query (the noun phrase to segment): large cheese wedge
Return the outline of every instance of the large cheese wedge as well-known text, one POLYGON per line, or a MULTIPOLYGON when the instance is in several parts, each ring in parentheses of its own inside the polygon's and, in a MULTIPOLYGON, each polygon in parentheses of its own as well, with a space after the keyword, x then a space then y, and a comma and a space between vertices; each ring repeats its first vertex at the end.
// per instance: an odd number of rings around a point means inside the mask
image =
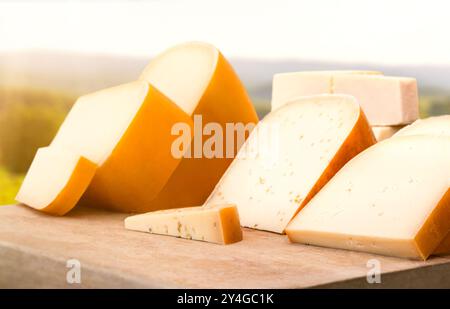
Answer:
POLYGON ((375 137, 377 141, 381 141, 391 137, 404 127, 405 126, 372 126, 372 129, 375 137))
POLYGON ((299 96, 312 95, 323 93, 349 94, 355 97, 361 105, 371 125, 382 126, 391 126, 411 123, 418 118, 418 93, 416 80, 413 78, 399 77, 391 77, 375 74, 324 74, 329 77, 327 84, 324 84, 326 80, 318 73, 310 73, 306 74, 301 72, 295 73, 278 74, 274 76, 272 109, 276 109, 282 105, 288 100, 299 96))
POLYGON ((355 99, 345 95, 321 95, 310 97, 306 97, 293 101, 270 113, 260 122, 209 198, 208 203, 214 204, 227 202, 237 204, 242 226, 282 233, 291 219, 327 182, 345 163, 361 151, 375 143, 375 139, 364 115, 355 99))
POLYGON ((163 235, 173 236, 183 238, 223 244, 228 244, 237 242, 242 240, 242 232, 240 227, 238 211, 235 205, 209 205, 201 207, 192 207, 158 211, 132 216, 125 219, 125 228, 131 230, 163 235))
MULTIPOLYGON (((398 132, 394 135, 395 137, 417 135, 427 135, 450 136, 450 115, 444 115, 440 116, 431 117, 424 119, 420 119, 416 121, 412 124, 404 128, 398 132)), ((450 232, 443 240, 435 250, 432 254, 446 254, 450 253, 450 232)))
MULTIPOLYGON (((52 143, 51 147, 63 148, 87 158, 99 166, 96 174, 81 201, 85 205, 129 212, 137 212, 159 209, 154 205, 150 203, 162 189, 182 159, 174 157, 171 152, 171 145, 177 137, 171 134, 172 125, 179 122, 185 123, 192 129, 192 119, 174 103, 155 88, 146 82, 138 81, 99 91, 79 98, 69 113, 52 143)), ((160 210, 167 205, 160 205, 160 210)))
POLYGON ((374 75, 382 75, 382 72, 373 71, 351 70, 338 70, 334 71, 307 71, 283 73, 275 74, 273 78, 272 97, 271 105, 273 110, 281 106, 294 98, 307 95, 328 94, 334 93, 334 86, 333 80, 336 75, 346 74, 367 75, 365 74, 374 75))
POLYGON ((424 136, 406 136, 385 140, 368 149, 346 164, 291 222, 285 231, 291 241, 307 244, 369 252, 386 255, 418 259, 426 259, 436 248, 450 229, 450 150, 450 137, 424 136))
MULTIPOLYGON (((140 78, 153 84, 172 100, 183 110, 192 117, 198 116, 202 117, 203 126, 212 123, 216 123, 222 128, 224 144, 228 136, 226 132, 226 124, 255 124, 258 120, 255 110, 242 84, 233 69, 223 56, 214 46, 204 43, 193 42, 179 45, 169 49, 153 59, 143 72, 140 78)), ((231 155, 224 154, 223 157, 209 157, 202 153, 202 140, 196 139, 196 148, 192 147, 189 151, 191 158, 185 157, 177 168, 160 194, 148 205, 153 208, 184 207, 202 205, 233 159, 239 147, 238 143, 239 139, 236 135, 234 146, 226 149, 231 155)), ((197 128, 202 129, 202 124, 196 123, 197 128)), ((211 137, 205 134, 203 141, 211 137)))
POLYGON ((61 149, 45 147, 38 150, 19 191, 16 197, 17 201, 31 207, 44 212, 55 215, 63 215, 72 209, 85 191, 94 176, 97 166, 87 159, 81 156, 61 149))
POLYGON ((409 125, 405 127, 401 130, 396 133, 395 136, 425 135, 435 135, 450 136, 450 115, 443 115, 441 116, 430 117, 425 119, 420 119, 409 125))

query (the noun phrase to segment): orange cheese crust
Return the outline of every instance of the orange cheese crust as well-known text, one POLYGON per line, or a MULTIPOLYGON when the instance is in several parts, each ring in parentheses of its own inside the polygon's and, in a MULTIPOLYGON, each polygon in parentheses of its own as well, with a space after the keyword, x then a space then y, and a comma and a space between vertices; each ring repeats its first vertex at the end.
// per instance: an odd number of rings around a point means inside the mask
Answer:
POLYGON ((375 144, 376 142, 373 132, 362 109, 360 109, 360 115, 354 127, 329 164, 306 197, 302 202, 296 213, 297 214, 325 185, 344 165, 354 157, 367 148, 375 144))
POLYGON ((53 215, 61 216, 64 215, 72 209, 77 203, 91 182, 97 169, 98 165, 81 156, 69 180, 62 191, 58 195, 53 202, 44 208, 38 210, 53 215))
MULTIPOLYGON (((203 204, 206 200, 234 158, 191 158, 183 158, 163 189, 153 200, 148 202, 142 211, 171 208, 188 207, 203 204)), ((245 124, 258 122, 258 116, 244 87, 231 66, 220 53, 214 74, 193 115, 202 115, 204 125, 211 121, 221 124, 224 133, 226 123, 241 123, 245 124)), ((235 144, 234 151, 235 156, 238 150, 235 144)))
POLYGON ((83 205, 108 209, 125 212, 143 212, 167 208, 163 205, 152 203, 155 197, 162 189, 182 160, 174 157, 171 152, 171 145, 177 137, 171 134, 172 125, 178 122, 186 123, 192 130, 193 123, 190 117, 176 105, 155 88, 150 85, 148 94, 134 119, 105 163, 100 167, 81 201, 83 205))

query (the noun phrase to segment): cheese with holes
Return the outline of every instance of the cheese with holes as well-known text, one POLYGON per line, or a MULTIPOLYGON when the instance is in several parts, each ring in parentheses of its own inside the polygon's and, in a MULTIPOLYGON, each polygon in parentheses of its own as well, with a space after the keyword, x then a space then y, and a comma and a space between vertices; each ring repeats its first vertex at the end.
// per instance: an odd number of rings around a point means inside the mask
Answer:
POLYGON ((231 244, 242 240, 242 233, 239 222, 239 217, 237 209, 235 205, 207 205, 200 207, 192 207, 158 211, 137 215, 131 216, 125 219, 125 228, 131 230, 196 240, 222 244, 231 244))
MULTIPOLYGON (((87 206, 100 207, 129 212, 135 212, 155 210, 156 206, 150 203, 162 189, 181 161, 173 156, 171 152, 171 146, 176 137, 171 134, 171 130, 174 123, 181 122, 185 123, 192 129, 192 120, 184 111, 154 87, 144 81, 138 81, 99 91, 79 98, 69 113, 50 146, 62 148, 82 156, 98 165, 98 169, 91 183, 80 201, 87 206)), ((159 205, 163 208, 167 205, 159 205)))
POLYGON ((291 219, 323 186, 349 159, 376 142, 361 108, 353 97, 344 95, 319 95, 295 100, 268 114, 257 126, 209 198, 207 203, 233 203, 238 206, 241 224, 246 227, 282 233, 291 219))
POLYGON ((426 259, 436 248, 448 232, 450 227, 450 148, 450 137, 426 136, 407 136, 388 139, 379 143, 363 152, 345 165, 290 223, 285 232, 291 241, 307 244, 369 252, 386 255, 418 259, 426 259))
POLYGON ((31 207, 44 212, 55 215, 63 215, 72 209, 76 204, 90 183, 95 173, 97 166, 87 159, 81 156, 61 149, 45 147, 38 150, 19 191, 16 197, 17 201, 31 207))
POLYGON ((404 127, 405 126, 373 126, 372 129, 375 137, 378 142, 386 139, 391 137, 404 127))
POLYGON ((418 118, 418 93, 416 80, 413 78, 384 76, 379 74, 330 74, 308 73, 301 72, 295 73, 278 74, 274 76, 272 110, 281 106, 288 100, 296 97, 324 93, 346 94, 354 96, 360 104, 369 121, 372 126, 388 126, 406 124, 413 122, 418 118))
MULTIPOLYGON (((172 100, 185 112, 192 117, 201 116, 203 124, 215 123, 219 125, 224 134, 223 138, 224 144, 227 138, 226 129, 226 123, 249 125, 257 123, 258 118, 254 108, 241 82, 231 66, 223 56, 214 46, 205 43, 193 42, 179 45, 169 49, 151 61, 142 74, 140 79, 150 82, 172 100)), ((187 151, 192 157, 185 156, 163 189, 156 198, 147 204, 150 208, 184 207, 202 205, 233 159, 240 145, 236 136, 234 147, 223 147, 229 154, 224 153, 223 157, 217 156, 211 158, 202 153, 202 141, 196 138, 196 145, 187 151)), ((206 133, 202 140, 206 141, 210 137, 206 133)), ((248 135, 248 131, 243 138, 243 141, 248 135)))
POLYGON ((430 117, 425 119, 420 119, 409 125, 405 127, 397 133, 396 132, 395 136, 424 135, 435 135, 450 136, 450 115, 443 115, 441 116, 430 117))

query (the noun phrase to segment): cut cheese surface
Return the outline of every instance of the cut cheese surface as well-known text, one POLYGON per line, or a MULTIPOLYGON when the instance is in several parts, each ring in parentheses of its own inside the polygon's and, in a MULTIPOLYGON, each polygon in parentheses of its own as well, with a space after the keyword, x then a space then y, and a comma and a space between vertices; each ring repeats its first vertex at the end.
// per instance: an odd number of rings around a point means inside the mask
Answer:
POLYGON ((378 142, 379 142, 386 139, 391 137, 404 127, 405 126, 373 126, 372 129, 375 137, 378 142))
POLYGON ((237 204, 242 226, 282 233, 291 219, 348 160, 375 142, 372 132, 357 102, 353 97, 342 95, 318 95, 320 96, 305 97, 291 102, 267 115, 258 125, 207 201, 212 204, 225 203, 237 204), (269 145, 265 146, 269 140, 269 145))
POLYGON ((336 73, 330 74, 325 72, 324 74, 304 72, 294 73, 278 74, 274 76, 273 88, 272 110, 281 106, 288 100, 297 97, 325 93, 346 94, 354 96, 358 101, 372 126, 391 126, 411 123, 418 118, 418 97, 417 84, 415 78, 397 77, 392 77, 375 74, 344 74, 336 73))
MULTIPOLYGON (((443 115, 441 116, 430 117, 425 119, 420 119, 398 131, 394 136, 395 137, 417 135, 446 136, 450 136, 450 115, 443 115)), ((439 255, 446 254, 450 253, 450 231, 433 253, 439 255)))
POLYGON ((95 176, 83 197, 81 201, 85 205, 129 212, 133 211, 138 212, 159 209, 149 203, 162 189, 182 159, 174 157, 171 152, 171 146, 176 137, 171 134, 171 130, 174 123, 181 122, 192 128, 192 120, 185 112, 152 86, 145 82, 140 81, 114 87, 81 97, 75 104, 69 113, 52 143, 50 147, 62 148, 85 157, 99 166, 95 176))
POLYGON ((420 119, 409 125, 405 127, 394 135, 397 136, 423 135, 435 135, 450 136, 450 115, 443 115, 441 116, 430 117, 425 119, 420 119))
POLYGON ((63 215, 72 209, 85 191, 94 176, 97 166, 93 163, 85 158, 67 151, 61 149, 45 147, 38 150, 29 170, 16 197, 17 201, 44 212, 55 215, 63 215))
POLYGON ((158 211, 137 215, 131 216, 125 219, 125 228, 131 230, 163 235, 173 236, 183 238, 223 244, 228 244, 237 242, 242 240, 242 233, 239 222, 239 218, 237 209, 235 205, 208 205, 200 207, 192 207, 158 211))
POLYGON ((286 229, 286 233, 291 241, 308 244, 376 253, 386 255, 419 259, 426 259, 437 247, 449 230, 450 226, 450 148, 450 137, 416 136, 406 136, 386 140, 377 144, 363 152, 346 164, 292 221, 286 229))
MULTIPOLYGON (((257 114, 241 82, 231 66, 217 48, 209 44, 198 42, 190 42, 173 47, 154 58, 144 70, 139 79, 149 82, 170 98, 184 111, 192 117, 202 116, 203 127, 210 123, 216 123, 220 125, 224 134, 223 140, 226 141, 226 123, 254 124, 258 122, 257 114)), ((184 157, 161 192, 147 205, 153 209, 195 206, 203 204, 231 162, 240 145, 235 144, 232 158, 227 156, 208 158, 202 152, 200 157, 194 157, 194 146, 188 150, 192 157, 184 157)), ((207 140, 210 136, 204 135, 203 141, 207 140)))

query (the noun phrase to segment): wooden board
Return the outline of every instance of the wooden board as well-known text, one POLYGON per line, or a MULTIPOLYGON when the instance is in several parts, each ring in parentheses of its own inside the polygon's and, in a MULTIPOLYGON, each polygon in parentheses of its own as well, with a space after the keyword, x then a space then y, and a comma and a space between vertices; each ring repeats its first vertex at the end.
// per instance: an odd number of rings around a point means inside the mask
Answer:
POLYGON ((294 244, 290 244, 285 236, 245 229, 243 241, 232 245, 224 246, 175 238, 128 231, 123 228, 123 220, 127 215, 90 209, 77 209, 64 217, 52 217, 22 206, 0 206, 0 287, 113 288, 138 288, 142 287, 155 288, 291 288, 318 287, 450 287, 450 257, 434 257, 426 262, 415 261, 380 256, 369 254, 294 244), (81 284, 68 284, 66 280, 66 262, 70 259, 78 259, 81 264, 81 284), (381 284, 368 284, 366 278, 368 270, 367 260, 377 258, 381 264, 381 284))

